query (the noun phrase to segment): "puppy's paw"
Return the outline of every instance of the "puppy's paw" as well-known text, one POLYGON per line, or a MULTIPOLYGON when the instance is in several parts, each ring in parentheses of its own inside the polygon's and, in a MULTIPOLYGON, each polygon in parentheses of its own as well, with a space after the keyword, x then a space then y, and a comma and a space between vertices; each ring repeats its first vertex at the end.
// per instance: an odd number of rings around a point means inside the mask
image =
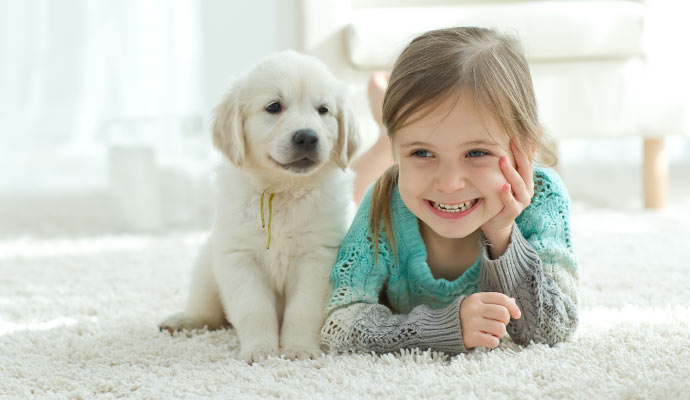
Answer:
POLYGON ((174 314, 170 316, 164 320, 159 324, 159 329, 161 332, 165 330, 172 334, 177 331, 187 330, 189 331, 197 329, 201 329, 205 327, 204 322, 196 318, 185 312, 179 312, 181 313, 174 314))
POLYGON ((270 357, 277 357, 279 354, 278 349, 272 346, 257 346, 255 347, 250 347, 246 348, 242 347, 239 354, 239 359, 243 360, 251 365, 256 362, 264 361, 270 357))
POLYGON ((311 347, 307 348, 303 347, 290 347, 288 348, 283 348, 281 352, 287 359, 296 360, 306 360, 319 358, 323 353, 320 348, 316 347, 311 347))

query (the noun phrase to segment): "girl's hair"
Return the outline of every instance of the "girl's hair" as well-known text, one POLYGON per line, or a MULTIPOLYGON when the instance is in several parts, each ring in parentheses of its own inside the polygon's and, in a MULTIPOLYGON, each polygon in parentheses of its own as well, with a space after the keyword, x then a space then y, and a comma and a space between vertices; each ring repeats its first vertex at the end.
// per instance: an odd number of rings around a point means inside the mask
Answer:
MULTIPOLYGON (((427 32, 416 38, 405 48, 395 63, 385 95, 383 105, 383 122, 392 141, 400 128, 423 118, 447 100, 459 97, 461 92, 470 94, 478 109, 487 111, 499 124, 524 153, 530 155, 533 147, 541 164, 554 165, 556 161, 555 154, 547 147, 548 140, 538 119, 536 102, 528 65, 520 44, 516 38, 487 29, 472 27, 456 27, 427 32)), ((393 249, 396 254, 390 211, 392 191, 398 180, 398 165, 394 164, 376 182, 373 189, 370 214, 370 226, 375 247, 375 259, 378 260, 380 231, 382 223, 393 249)))

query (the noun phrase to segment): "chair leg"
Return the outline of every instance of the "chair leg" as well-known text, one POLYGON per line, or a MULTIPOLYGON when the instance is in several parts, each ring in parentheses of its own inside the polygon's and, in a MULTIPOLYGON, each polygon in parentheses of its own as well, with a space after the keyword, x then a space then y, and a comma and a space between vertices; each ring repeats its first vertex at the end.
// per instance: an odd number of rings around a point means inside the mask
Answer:
POLYGON ((644 172, 644 206, 648 209, 662 209, 666 207, 667 203, 669 172, 669 164, 664 145, 663 137, 644 138, 644 162, 643 166, 644 172))

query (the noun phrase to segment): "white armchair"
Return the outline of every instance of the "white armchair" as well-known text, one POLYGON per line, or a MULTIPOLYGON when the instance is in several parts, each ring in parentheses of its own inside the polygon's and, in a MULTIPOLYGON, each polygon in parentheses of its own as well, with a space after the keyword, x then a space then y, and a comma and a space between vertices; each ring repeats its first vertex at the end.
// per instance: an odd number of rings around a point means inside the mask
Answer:
POLYGON ((302 51, 322 59, 347 83, 369 144, 373 144, 378 133, 367 103, 366 84, 371 72, 382 69, 389 69, 404 46, 419 33, 436 28, 467 25, 488 27, 517 33, 523 42, 532 73, 541 119, 549 134, 556 140, 568 138, 610 138, 634 135, 644 141, 644 203, 647 208, 664 208, 667 196, 668 164, 664 150, 663 135, 683 133, 683 117, 680 105, 658 103, 660 99, 646 95, 653 84, 646 72, 645 31, 648 9, 645 1, 625 0, 541 0, 433 0, 302 0, 302 51))

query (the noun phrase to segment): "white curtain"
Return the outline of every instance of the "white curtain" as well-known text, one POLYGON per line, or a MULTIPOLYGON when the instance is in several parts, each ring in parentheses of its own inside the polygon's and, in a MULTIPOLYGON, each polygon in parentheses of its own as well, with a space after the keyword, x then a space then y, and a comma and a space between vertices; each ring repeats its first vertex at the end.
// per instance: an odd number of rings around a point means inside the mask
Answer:
POLYGON ((137 143, 172 146, 181 152, 198 151, 184 141, 202 136, 206 107, 203 94, 202 63, 201 5, 199 0, 0 0, 0 172, 0 192, 107 185, 107 155, 109 146, 137 143))

